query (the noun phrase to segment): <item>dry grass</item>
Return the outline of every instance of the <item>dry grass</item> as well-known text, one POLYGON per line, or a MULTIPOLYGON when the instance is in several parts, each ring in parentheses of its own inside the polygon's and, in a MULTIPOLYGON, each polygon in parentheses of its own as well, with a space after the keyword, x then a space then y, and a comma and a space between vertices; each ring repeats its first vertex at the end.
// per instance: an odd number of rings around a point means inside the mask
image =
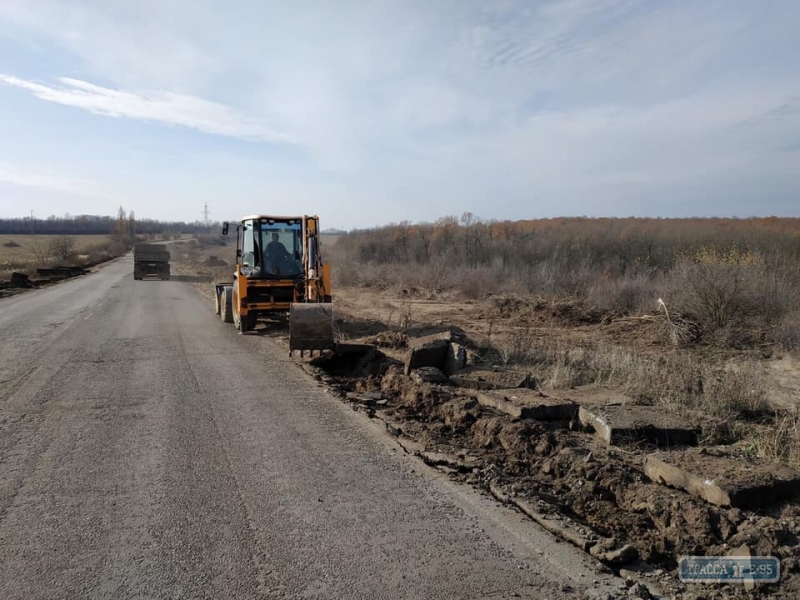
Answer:
POLYGON ((66 261, 76 264, 85 264, 114 256, 119 253, 110 237, 105 235, 66 236, 58 235, 0 235, 0 279, 7 279, 13 271, 18 271, 32 273, 37 266, 44 266, 66 261))
POLYGON ((535 294, 553 300, 565 297, 599 312, 633 315, 652 312, 659 297, 669 306, 671 331, 676 345, 705 342, 723 346, 753 345, 767 340, 795 350, 798 335, 796 314, 800 314, 800 219, 759 219, 741 220, 563 219, 516 222, 482 223, 466 216, 460 222, 452 217, 433 224, 412 225, 405 223, 343 235, 331 249, 336 286, 405 291, 431 298, 455 292, 465 299, 480 299, 495 293, 535 294), (746 329, 756 332, 748 339, 735 332, 746 329))
POLYGON ((800 445, 798 441, 800 437, 800 414, 777 413, 770 423, 756 427, 749 431, 743 446, 750 449, 757 455, 775 459, 800 467, 800 445))
POLYGON ((800 467, 800 413, 773 408, 768 400, 769 373, 763 361, 747 356, 734 357, 723 361, 704 360, 693 352, 674 347, 657 354, 647 353, 609 343, 554 339, 542 336, 541 330, 523 327, 511 333, 495 334, 490 332, 478 351, 479 358, 491 363, 530 370, 542 389, 557 391, 581 385, 595 384, 622 391, 641 404, 657 406, 671 413, 680 415, 701 430, 704 444, 736 444, 760 456, 786 462, 800 467))

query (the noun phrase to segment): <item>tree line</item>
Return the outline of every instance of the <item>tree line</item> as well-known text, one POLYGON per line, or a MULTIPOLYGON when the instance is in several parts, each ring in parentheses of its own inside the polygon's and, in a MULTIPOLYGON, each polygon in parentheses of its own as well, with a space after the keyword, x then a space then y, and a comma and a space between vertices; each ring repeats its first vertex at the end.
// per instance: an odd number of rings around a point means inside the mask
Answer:
MULTIPOLYGON (((120 231, 120 213, 116 216, 84 215, 59 217, 53 216, 43 219, 26 217, 22 218, 0 218, 0 234, 22 235, 26 234, 49 235, 118 235, 120 231)), ((147 235, 188 233, 192 234, 218 230, 221 225, 213 222, 209 228, 202 223, 179 221, 164 221, 148 219, 135 219, 132 211, 124 216, 129 235, 147 235)))
POLYGON ((352 231, 339 237, 335 251, 347 259, 347 264, 376 264, 425 265, 444 262, 451 268, 460 267, 472 268, 489 267, 502 274, 523 272, 546 262, 574 268, 580 265, 604 269, 623 275, 632 270, 670 269, 678 258, 699 248, 712 247, 725 251, 732 248, 769 255, 780 253, 800 261, 800 218, 755 218, 743 219, 721 218, 696 219, 626 218, 563 218, 513 221, 485 221, 465 212, 460 218, 452 216, 440 219, 434 223, 395 223, 382 227, 352 231))

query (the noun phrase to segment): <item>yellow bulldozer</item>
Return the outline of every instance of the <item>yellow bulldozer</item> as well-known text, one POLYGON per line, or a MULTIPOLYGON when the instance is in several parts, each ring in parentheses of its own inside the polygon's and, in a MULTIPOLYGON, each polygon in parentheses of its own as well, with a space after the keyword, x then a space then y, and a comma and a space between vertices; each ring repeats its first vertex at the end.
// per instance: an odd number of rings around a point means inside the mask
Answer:
MULTIPOLYGON (((290 354, 299 349, 301 353, 334 349, 333 320, 330 265, 323 262, 320 243, 319 220, 317 216, 289 216, 251 215, 243 218, 235 227, 237 235, 235 268, 232 282, 215 283, 215 311, 225 323, 233 323, 241 333, 254 329, 259 318, 271 315, 289 314, 290 354)), ((225 221, 222 228, 223 235, 229 235, 231 224, 225 221)))

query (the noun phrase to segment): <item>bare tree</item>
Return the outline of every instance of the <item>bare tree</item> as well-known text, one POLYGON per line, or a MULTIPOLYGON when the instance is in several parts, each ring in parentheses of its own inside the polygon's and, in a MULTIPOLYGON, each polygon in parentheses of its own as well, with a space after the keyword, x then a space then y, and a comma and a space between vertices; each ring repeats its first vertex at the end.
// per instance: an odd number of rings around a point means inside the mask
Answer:
POLYGON ((31 249, 37 264, 43 266, 49 264, 52 258, 52 253, 51 244, 46 244, 42 241, 37 239, 31 244, 31 249))
POLYGON ((76 241, 74 237, 67 235, 62 235, 54 238, 50 241, 49 250, 50 255, 60 262, 67 262, 72 258, 76 245, 76 241))

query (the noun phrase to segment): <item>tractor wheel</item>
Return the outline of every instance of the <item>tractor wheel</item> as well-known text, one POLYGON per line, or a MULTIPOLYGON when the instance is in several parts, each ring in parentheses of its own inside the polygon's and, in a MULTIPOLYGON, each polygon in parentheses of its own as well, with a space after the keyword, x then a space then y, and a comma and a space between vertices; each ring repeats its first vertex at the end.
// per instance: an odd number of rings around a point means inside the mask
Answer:
POLYGON ((220 297, 221 293, 219 290, 215 289, 215 297, 214 310, 214 314, 218 316, 221 314, 220 297))
POLYGON ((222 291, 220 316, 222 321, 226 323, 234 323, 232 305, 232 286, 225 286, 222 291))
POLYGON ((246 315, 240 315, 239 318, 240 324, 238 329, 242 332, 250 331, 255 328, 256 320, 256 313, 250 312, 246 315))
POLYGON ((240 301, 237 295, 234 292, 233 297, 233 319, 235 328, 241 333, 251 330, 253 327, 253 318, 249 312, 247 315, 242 315, 239 310, 240 306, 240 301))
POLYGON ((234 327, 241 333, 241 319, 238 310, 239 303, 235 291, 232 296, 232 314, 234 327))

